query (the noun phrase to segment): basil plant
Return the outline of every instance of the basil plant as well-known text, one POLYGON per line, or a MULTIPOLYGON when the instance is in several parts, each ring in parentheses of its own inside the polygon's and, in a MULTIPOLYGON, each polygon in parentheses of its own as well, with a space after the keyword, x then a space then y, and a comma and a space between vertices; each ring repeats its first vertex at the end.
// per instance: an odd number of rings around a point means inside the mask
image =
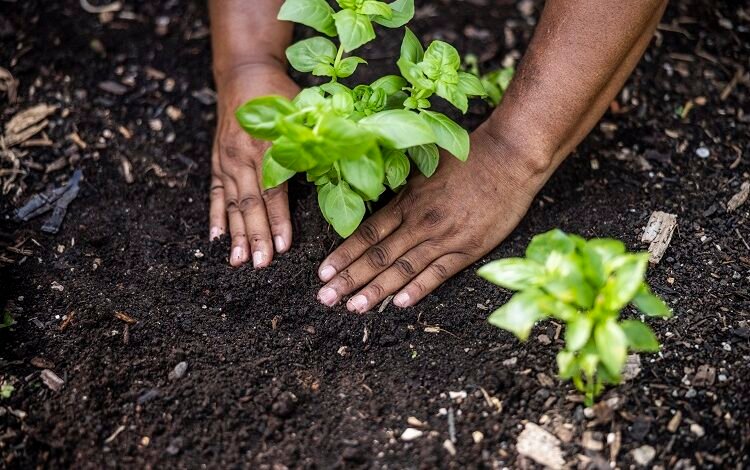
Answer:
POLYGON ((433 41, 426 49, 410 30, 406 29, 397 65, 401 75, 387 75, 369 84, 346 85, 338 81, 353 75, 365 59, 349 53, 375 38, 374 24, 393 29, 404 26, 414 15, 414 0, 397 0, 391 3, 369 0, 338 0, 339 11, 335 11, 325 0, 285 0, 277 18, 304 24, 324 34, 292 44, 285 52, 289 63, 295 70, 330 79, 327 83, 304 89, 292 101, 275 95, 252 99, 237 109, 236 116, 242 128, 253 137, 273 142, 263 158, 262 181, 264 189, 278 186, 299 172, 305 172, 308 181, 316 184, 320 209, 326 219, 341 236, 347 237, 357 228, 365 214, 366 203, 377 200, 386 189, 396 190, 404 185, 413 165, 428 178, 434 173, 439 161, 439 147, 464 162, 469 154, 469 133, 444 114, 431 110, 431 97, 438 95, 465 113, 470 97, 487 97, 487 91, 477 76, 460 70, 461 58, 455 48, 443 41, 433 41))
POLYGON ((507 303, 491 314, 488 320, 491 324, 511 332, 522 340, 526 340, 535 322, 547 318, 553 318, 565 323, 565 348, 557 353, 557 363, 561 378, 572 380, 578 390, 585 394, 586 404, 590 406, 606 384, 617 384, 629 350, 656 353, 661 345, 647 324, 635 319, 620 319, 620 311, 631 303, 647 317, 671 317, 671 311, 663 301, 652 293, 644 279, 648 263, 648 253, 628 253, 623 243, 613 239, 585 239, 556 229, 534 237, 526 249, 525 258, 509 258, 491 262, 479 269, 478 274, 488 281, 516 292, 507 303))

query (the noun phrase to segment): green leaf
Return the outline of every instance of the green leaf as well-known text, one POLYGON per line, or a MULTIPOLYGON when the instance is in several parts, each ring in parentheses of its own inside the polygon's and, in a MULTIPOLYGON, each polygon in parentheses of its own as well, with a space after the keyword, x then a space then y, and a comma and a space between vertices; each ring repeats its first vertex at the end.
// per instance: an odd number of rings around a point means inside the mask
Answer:
POLYGON ((0 398, 7 399, 11 397, 15 389, 13 385, 9 383, 4 382, 0 388, 0 398))
POLYGON ((416 64, 422 61, 424 56, 424 49, 421 43, 414 33, 407 27, 405 29, 405 33, 400 50, 400 57, 414 64, 416 64))
POLYGON ((576 362, 576 358, 574 353, 566 350, 562 350, 557 353, 556 359, 558 367, 560 377, 564 379, 569 379, 577 372, 578 368, 576 362))
POLYGON ((365 0, 362 5, 359 11, 360 13, 364 14, 377 16, 381 16, 386 19, 392 19, 393 13, 389 4, 383 2, 372 0, 365 0))
POLYGON ((415 113, 405 110, 386 110, 368 116, 359 121, 359 125, 378 135, 390 148, 402 149, 435 142, 435 135, 429 125, 415 113))
POLYGON ((365 196, 365 200, 376 200, 385 189, 382 183, 384 176, 384 164, 380 152, 370 152, 357 158, 342 158, 339 162, 343 178, 355 189, 365 196))
POLYGON ((313 68, 311 73, 315 76, 326 77, 332 77, 336 76, 336 71, 333 66, 329 64, 324 64, 322 63, 317 65, 313 68))
POLYGON ((252 136, 259 139, 268 140, 274 140, 280 135, 277 126, 279 118, 293 113, 297 111, 294 105, 288 99, 278 96, 265 96, 248 101, 236 110, 235 115, 241 127, 252 136))
POLYGON ((404 152, 400 150, 390 150, 385 157, 385 175, 388 186, 393 190, 405 183, 410 171, 410 163, 404 152))
POLYGON ((420 115, 425 122, 430 126, 436 138, 435 141, 437 145, 446 150, 460 160, 465 162, 468 157, 470 148, 470 138, 468 132, 448 117, 443 114, 437 112, 426 110, 421 110, 420 115))
POLYGON ((408 154, 419 170, 425 177, 430 177, 435 171, 439 162, 439 154, 438 147, 434 144, 429 144, 412 147, 407 150, 408 154))
POLYGON ((336 82, 330 82, 319 85, 325 92, 331 95, 335 95, 339 93, 347 93, 352 94, 352 90, 346 86, 340 83, 336 82))
POLYGON ((313 28, 318 31, 331 37, 336 35, 336 28, 334 24, 333 14, 333 10, 325 0, 286 0, 281 7, 277 18, 280 20, 296 22, 313 28))
POLYGON ((403 57, 402 57, 397 61, 397 65, 402 76, 418 90, 434 90, 435 84, 433 81, 425 77, 420 67, 408 59, 403 57))
POLYGON ((330 114, 327 114, 322 117, 317 126, 319 136, 323 137, 323 145, 333 161, 342 158, 355 158, 365 154, 375 143, 375 134, 364 127, 347 119, 330 114))
POLYGON ((341 78, 345 78, 351 76, 356 70, 358 64, 367 63, 364 59, 359 57, 353 56, 342 59, 339 63, 335 68, 335 72, 337 77, 341 78))
POLYGON ((652 330, 645 324, 636 320, 626 320, 620 323, 620 325, 626 336, 631 349, 640 352, 658 352, 660 348, 658 340, 652 330))
POLYGON ((527 258, 531 259, 540 263, 544 264, 551 253, 556 251, 565 254, 575 251, 575 242, 564 232, 558 229, 553 230, 534 236, 528 246, 525 253, 527 258))
POLYGON ((273 146, 265 152, 262 164, 262 181, 263 189, 266 190, 278 186, 286 181, 296 173, 294 170, 287 169, 277 162, 273 157, 273 146))
POLYGON ((376 80, 369 86, 373 89, 383 89, 387 95, 392 95, 402 90, 402 88, 406 87, 407 83, 405 79, 399 76, 395 75, 387 75, 376 80))
POLYGON ((435 40, 430 44, 424 54, 422 61, 421 67, 427 77, 433 80, 437 80, 444 77, 448 71, 456 71, 460 68, 461 59, 456 49, 446 42, 435 40))
POLYGON ((595 239, 584 243, 581 253, 584 258, 584 273, 587 278, 594 286, 598 288, 604 285, 609 275, 608 264, 612 258, 625 252, 625 246, 620 242, 616 240, 606 239, 595 239))
POLYGON ((523 290, 532 287, 536 287, 542 279, 544 272, 543 266, 531 260, 520 258, 507 258, 490 262, 480 268, 477 272, 479 276, 499 286, 512 290, 523 290))
POLYGON ((584 315, 579 315, 567 323, 565 333, 566 350, 577 351, 584 347, 591 335, 593 324, 592 319, 584 315))
POLYGON ((343 117, 347 117, 353 112, 354 108, 354 101, 351 93, 338 93, 334 94, 331 98, 331 106, 334 111, 343 117))
POLYGON ((298 95, 293 99, 292 103, 299 109, 311 107, 317 107, 323 105, 326 101, 322 93, 322 89, 319 87, 303 88, 298 95))
POLYGON ((468 99, 466 94, 460 91, 457 84, 448 84, 439 79, 436 83, 435 94, 445 99, 464 114, 468 111, 468 99))
POLYGON ((320 210, 326 221, 331 225, 332 223, 326 211, 326 206, 328 198, 331 192, 335 185, 329 181, 317 186, 318 203, 320 210))
POLYGON ((594 300, 594 291, 591 287, 585 280, 580 258, 575 252, 564 254, 558 251, 550 253, 544 265, 547 273, 547 282, 543 285, 543 289, 564 302, 569 303, 574 303, 583 308, 591 308, 594 300))
POLYGON ((392 14, 390 19, 383 17, 377 17, 373 18, 373 21, 387 28, 398 28, 403 26, 409 22, 414 15, 414 0, 397 0, 389 4, 392 14))
POLYGON ((334 14, 334 19, 340 40, 345 52, 350 52, 375 38, 375 33, 371 21, 367 15, 359 14, 351 10, 342 10, 334 14))
POLYGON ((640 311, 649 316, 668 318, 672 316, 672 313, 670 309, 663 300, 652 293, 648 285, 644 283, 642 283, 638 291, 633 299, 633 303, 640 311))
POLYGON ((285 168, 299 172, 305 171, 316 166, 320 162, 317 162, 315 157, 304 148, 301 144, 286 137, 280 137, 274 143, 272 148, 273 158, 275 161, 285 168))
POLYGON ((365 213, 365 205, 363 199, 351 189, 346 181, 341 181, 332 187, 325 197, 325 215, 337 233, 345 238, 352 234, 358 226, 363 218, 365 213))
POLYGON ((333 63, 337 53, 337 49, 333 42, 323 37, 313 37, 293 44, 286 49, 286 56, 291 66, 296 70, 303 72, 311 72, 317 66, 321 64, 328 65, 333 63))
POLYGON ((511 332, 517 336, 520 340, 526 340, 534 324, 545 316, 539 309, 537 303, 538 297, 545 295, 540 291, 534 288, 515 294, 510 301, 492 313, 488 319, 489 323, 493 325, 511 332))
POLYGON ((458 82, 458 88, 460 92, 470 96, 478 96, 482 97, 487 95, 486 91, 479 78, 471 74, 464 72, 458 72, 459 81, 458 82))
POLYGON ((622 255, 616 259, 618 266, 600 290, 597 302, 605 309, 611 311, 618 311, 633 300, 641 285, 644 278, 648 263, 648 254, 644 253, 638 254, 630 254, 622 255))
POLYGON ((616 377, 618 377, 626 359, 628 340, 624 332, 614 319, 610 318, 596 325, 594 335, 597 351, 601 361, 609 373, 616 377))

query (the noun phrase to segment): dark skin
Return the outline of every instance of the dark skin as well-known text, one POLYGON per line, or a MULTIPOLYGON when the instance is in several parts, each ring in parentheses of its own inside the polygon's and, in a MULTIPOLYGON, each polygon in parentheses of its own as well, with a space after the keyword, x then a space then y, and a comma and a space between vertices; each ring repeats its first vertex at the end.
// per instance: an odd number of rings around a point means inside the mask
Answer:
MULTIPOLYGON (((547 0, 533 39, 500 106, 471 136, 471 155, 465 163, 443 154, 437 172, 429 179, 420 175, 412 177, 405 188, 382 209, 363 222, 359 229, 321 263, 318 273, 324 284, 317 298, 330 307, 351 295, 346 305, 350 311, 364 313, 393 293, 396 307, 412 306, 442 283, 489 252, 505 239, 523 218, 535 196, 556 169, 601 118, 646 49, 668 2, 661 0, 547 0)), ((265 145, 242 133, 232 116, 235 107, 256 95, 279 94, 292 97, 298 89, 287 76, 283 58, 291 37, 291 25, 274 19, 283 0, 229 0, 210 1, 213 28, 214 69, 219 95, 219 125, 212 158, 211 239, 229 230, 232 236, 231 265, 236 266, 247 262, 252 249, 255 268, 269 265, 275 247, 278 254, 291 247, 291 226, 285 187, 261 192, 259 171, 265 145)))

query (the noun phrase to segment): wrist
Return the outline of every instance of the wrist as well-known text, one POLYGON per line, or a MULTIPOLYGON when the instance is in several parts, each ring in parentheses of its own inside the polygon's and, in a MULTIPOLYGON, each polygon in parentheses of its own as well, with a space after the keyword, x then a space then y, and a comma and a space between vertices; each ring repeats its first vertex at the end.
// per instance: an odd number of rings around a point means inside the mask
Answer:
POLYGON ((503 166, 511 165, 515 167, 519 177, 525 179, 539 179, 546 180, 555 168, 554 161, 554 150, 544 142, 544 136, 535 134, 532 127, 519 126, 510 120, 504 120, 494 112, 493 115, 475 131, 479 143, 488 149, 487 153, 503 159, 503 166))
POLYGON ((259 76, 277 73, 281 73, 286 75, 286 64, 284 60, 272 55, 265 55, 254 57, 237 58, 230 60, 221 60, 217 59, 214 61, 213 72, 214 80, 218 89, 222 88, 224 84, 228 83, 239 76, 259 76))

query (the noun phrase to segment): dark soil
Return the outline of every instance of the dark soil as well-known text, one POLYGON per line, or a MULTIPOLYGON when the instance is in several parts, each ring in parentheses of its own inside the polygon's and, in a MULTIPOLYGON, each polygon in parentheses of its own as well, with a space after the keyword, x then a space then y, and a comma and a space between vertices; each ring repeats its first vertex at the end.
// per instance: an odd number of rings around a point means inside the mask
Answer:
MULTIPOLYGON (((2 122, 35 103, 59 105, 46 131, 53 145, 23 148, 31 165, 21 197, 3 196, 0 241, 33 253, 4 252, 14 263, 0 271, 0 301, 16 320, 14 327, 0 330, 0 380, 16 387, 10 399, 0 399, 0 465, 11 468, 194 467, 224 468, 343 467, 514 467, 534 464, 516 452, 516 439, 526 421, 538 423, 561 438, 569 466, 634 466, 632 450, 648 444, 657 450, 652 463, 671 468, 748 468, 750 429, 750 202, 730 214, 725 204, 750 177, 750 90, 742 78, 721 95, 750 54, 749 7, 702 0, 672 2, 660 31, 610 114, 550 181, 519 228, 485 260, 520 254, 532 236, 556 226, 585 236, 622 237, 632 249, 645 249, 639 237, 652 210, 676 213, 680 226, 664 259, 649 271, 649 281, 676 311, 672 321, 651 322, 664 346, 660 355, 641 355, 642 371, 634 380, 608 391, 593 417, 570 384, 556 380, 555 352, 563 345, 554 322, 541 323, 526 344, 484 321, 510 295, 465 270, 414 308, 358 316, 318 305, 316 266, 339 240, 320 217, 312 190, 300 181, 292 185, 295 248, 262 271, 227 266, 228 241, 207 242, 209 153, 216 114, 203 88, 212 87, 207 16, 203 2, 128 1, 109 23, 82 10, 77 0, 0 2, 0 61, 20 82, 18 103, 0 101, 2 122), (59 235, 41 234, 41 219, 23 225, 13 221, 10 212, 32 194, 68 179, 74 168, 83 168, 85 181, 59 235), (66 383, 56 393, 41 382, 39 357, 66 383), (425 422, 423 437, 407 443, 399 439, 410 416, 425 422), (126 83, 121 96, 102 90, 98 84, 107 80, 126 83), (167 376, 181 360, 188 364, 185 376, 172 380, 167 376), (455 423, 455 456, 443 446, 451 434, 449 418, 455 423), (65 166, 48 174, 38 170, 64 156, 65 166), (166 114, 167 104, 180 108, 184 117, 173 122, 166 114), (123 158, 131 163, 134 182, 128 185, 123 175, 123 158), (89 145, 80 149, 67 137, 75 131, 89 145), (130 325, 113 315, 119 310, 138 321, 130 325), (681 119, 686 102, 705 97, 681 119), (667 429, 676 412, 682 417, 676 429, 667 429), (705 160, 695 153, 702 146, 710 151, 705 160), (157 132, 148 123, 156 118, 163 126, 157 132)), ((421 1, 414 29, 426 39, 446 38, 463 51, 481 55, 488 69, 526 46, 535 22, 509 1, 421 1)), ((368 80, 391 69, 401 35, 391 30, 366 49, 368 80)), ((463 122, 475 126, 488 110, 477 103, 463 122)))

